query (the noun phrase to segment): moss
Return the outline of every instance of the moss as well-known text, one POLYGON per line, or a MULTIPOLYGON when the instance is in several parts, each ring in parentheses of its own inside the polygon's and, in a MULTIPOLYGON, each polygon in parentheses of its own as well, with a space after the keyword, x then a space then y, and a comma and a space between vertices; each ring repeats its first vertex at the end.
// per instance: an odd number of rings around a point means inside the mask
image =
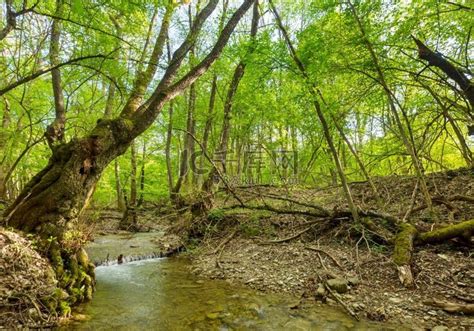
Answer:
POLYGON ((218 222, 223 221, 225 217, 225 211, 219 208, 215 208, 215 209, 210 210, 207 216, 207 219, 212 222, 218 222))
POLYGON ((250 218, 247 222, 240 224, 240 230, 244 236, 250 238, 250 237, 254 237, 260 235, 262 231, 262 228, 261 223, 259 218, 253 217, 254 218, 250 218))
POLYGON ((88 301, 92 300, 93 292, 93 288, 90 286, 86 286, 84 293, 84 299, 88 301))
POLYGON ((80 270, 79 267, 77 260, 75 256, 71 256, 69 262, 69 270, 71 274, 71 279, 70 284, 71 286, 74 285, 79 277, 80 270))
POLYGON ((61 256, 60 250, 57 244, 53 242, 51 245, 49 250, 50 254, 51 263, 54 270, 58 278, 59 278, 63 275, 64 271, 64 267, 63 260, 61 256))
POLYGON ((59 304, 59 312, 61 316, 66 317, 70 316, 71 314, 71 308, 68 302, 66 301, 61 301, 59 304))
POLYGON ((79 264, 80 265, 86 270, 88 269, 89 259, 86 251, 82 248, 80 248, 76 254, 76 257, 79 264))
POLYGON ((86 277, 88 277, 88 276, 84 270, 80 270, 82 269, 81 267, 78 273, 78 276, 76 280, 76 286, 78 287, 82 284, 86 277))
POLYGON ((82 283, 86 285, 87 286, 88 286, 92 287, 93 283, 93 281, 91 277, 89 275, 85 274, 82 283))
POLYGON ((59 285, 61 288, 65 288, 70 284, 71 280, 71 275, 69 271, 67 271, 63 273, 62 276, 59 281, 59 285))
POLYGON ((93 281, 95 281, 95 265, 93 263, 89 263, 88 266, 87 271, 88 275, 92 278, 93 281))
POLYGON ((68 301, 71 305, 77 303, 83 302, 84 300, 84 292, 83 294, 84 289, 78 288, 74 288, 70 289, 70 295, 68 301))
POLYGON ((463 237, 467 239, 470 239, 474 232, 474 220, 471 220, 463 222, 457 224, 448 226, 429 232, 422 233, 418 237, 418 241, 425 243, 437 243, 442 242, 449 239, 457 237, 463 237))
POLYGON ((398 234, 395 239, 395 246, 393 254, 393 259, 395 263, 400 266, 410 264, 413 248, 413 241, 416 236, 417 232, 416 228, 413 225, 406 223, 400 225, 400 230, 398 234))

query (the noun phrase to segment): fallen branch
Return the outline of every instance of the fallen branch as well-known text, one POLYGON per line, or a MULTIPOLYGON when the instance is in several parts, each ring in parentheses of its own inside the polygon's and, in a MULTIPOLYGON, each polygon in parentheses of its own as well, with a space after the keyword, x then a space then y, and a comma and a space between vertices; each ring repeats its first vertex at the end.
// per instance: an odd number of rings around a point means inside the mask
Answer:
POLYGON ((400 231, 395 239, 395 245, 393 255, 393 259, 397 267, 399 278, 402 284, 406 287, 411 287, 414 285, 414 281, 412 272, 411 267, 411 263, 413 252, 413 243, 416 236, 417 232, 416 228, 412 225, 408 223, 405 223, 400 226, 400 231))
POLYGON ((273 240, 268 241, 261 243, 265 245, 268 244, 272 244, 286 242, 297 238, 311 229, 312 227, 310 226, 299 232, 291 236, 285 238, 273 240))
MULTIPOLYGON (((474 197, 467 196, 463 195, 454 195, 452 196, 447 197, 437 196, 433 197, 432 200, 433 204, 437 204, 438 205, 443 204, 447 206, 448 208, 452 210, 453 208, 457 209, 457 208, 450 204, 449 203, 449 202, 454 201, 462 201, 467 202, 474 203, 474 197)), ((418 212, 427 208, 427 204, 423 204, 416 207, 412 208, 410 213, 408 216, 414 213, 414 212, 418 212)))
POLYGON ((306 249, 318 252, 323 253, 329 257, 341 270, 345 270, 344 269, 340 263, 331 255, 327 252, 321 249, 311 246, 305 246, 305 250, 306 249))
POLYGON ((255 206, 243 205, 245 206, 237 205, 233 205, 231 206, 224 207, 221 209, 232 209, 241 208, 253 210, 264 210, 273 212, 277 214, 281 214, 300 215, 310 216, 318 218, 325 218, 325 215, 323 215, 316 213, 308 211, 298 210, 290 210, 278 209, 268 205, 262 206, 255 206))
POLYGON ((319 281, 321 282, 328 293, 349 313, 352 317, 358 321, 360 320, 359 316, 336 294, 328 285, 326 281, 318 274, 319 281))
POLYGON ((217 257, 216 258, 216 267, 220 268, 220 269, 222 268, 220 262, 221 257, 224 250, 225 245, 234 237, 237 232, 237 230, 234 230, 227 238, 222 241, 214 251, 214 254, 219 253, 217 257))
POLYGON ((457 224, 451 225, 438 229, 432 231, 419 234, 417 238, 417 241, 424 244, 430 244, 443 242, 443 241, 457 237, 462 237, 469 240, 474 233, 474 218, 473 220, 465 221, 457 224))

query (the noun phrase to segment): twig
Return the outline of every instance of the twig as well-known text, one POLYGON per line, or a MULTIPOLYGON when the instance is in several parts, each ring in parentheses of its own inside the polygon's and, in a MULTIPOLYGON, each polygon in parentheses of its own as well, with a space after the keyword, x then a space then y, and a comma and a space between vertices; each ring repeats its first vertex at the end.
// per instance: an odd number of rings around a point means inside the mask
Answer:
POLYGON ((305 246, 306 249, 318 252, 323 253, 329 257, 341 270, 345 270, 344 269, 342 266, 334 257, 324 250, 311 246, 305 246))
POLYGON ((285 238, 273 240, 268 241, 260 243, 264 245, 278 243, 286 242, 291 240, 297 238, 308 231, 313 227, 311 226, 291 236, 285 238))
POLYGON ((318 258, 322 267, 328 272, 329 272, 329 271, 325 265, 319 252, 317 252, 318 258))
POLYGON ((218 268, 222 268, 220 264, 220 259, 224 250, 226 244, 234 237, 237 232, 237 230, 234 230, 228 237, 221 242, 215 250, 214 253, 215 255, 218 251, 219 252, 218 256, 216 258, 216 265, 218 268))
POLYGON ((402 222, 405 222, 408 217, 409 217, 413 210, 415 203, 417 193, 419 184, 419 180, 417 180, 413 192, 412 192, 410 205, 408 209, 402 219, 402 222))
POLYGON ((445 311, 451 313, 462 313, 468 315, 474 315, 474 304, 459 304, 450 302, 446 302, 438 300, 433 299, 431 300, 427 300, 423 302, 426 306, 427 305, 435 307, 440 308, 445 311))

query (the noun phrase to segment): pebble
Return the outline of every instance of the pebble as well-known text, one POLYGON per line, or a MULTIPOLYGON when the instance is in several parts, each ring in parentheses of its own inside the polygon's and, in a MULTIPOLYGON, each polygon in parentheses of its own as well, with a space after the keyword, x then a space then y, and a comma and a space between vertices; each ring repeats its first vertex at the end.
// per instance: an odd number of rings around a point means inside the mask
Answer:
POLYGON ((347 280, 349 284, 349 285, 356 286, 360 284, 360 279, 359 281, 358 277, 351 277, 347 279, 347 280))
POLYGON ((404 300, 405 299, 394 297, 392 297, 388 299, 389 301, 393 303, 398 304, 402 303, 404 300))
POLYGON ((207 313, 206 316, 208 319, 212 319, 212 320, 220 318, 219 317, 219 313, 207 313))
POLYGON ((431 311, 428 311, 428 314, 433 316, 437 316, 439 314, 435 311, 433 310, 429 310, 431 311))
POLYGON ((333 290, 339 293, 344 293, 348 291, 348 283, 345 279, 339 278, 334 278, 336 279, 331 279, 327 281, 327 285, 333 290))

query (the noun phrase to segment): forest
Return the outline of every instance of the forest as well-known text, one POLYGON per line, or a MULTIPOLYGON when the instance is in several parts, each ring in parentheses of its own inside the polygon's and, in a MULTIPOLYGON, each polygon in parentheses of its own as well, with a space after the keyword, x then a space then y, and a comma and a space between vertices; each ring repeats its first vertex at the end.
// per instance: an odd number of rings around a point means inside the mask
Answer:
POLYGON ((473 326, 474 302, 474 117, 473 30, 474 4, 467 0, 139 0, 0 0, 0 328, 58 327, 68 329, 251 330, 400 329, 467 330, 473 326))

